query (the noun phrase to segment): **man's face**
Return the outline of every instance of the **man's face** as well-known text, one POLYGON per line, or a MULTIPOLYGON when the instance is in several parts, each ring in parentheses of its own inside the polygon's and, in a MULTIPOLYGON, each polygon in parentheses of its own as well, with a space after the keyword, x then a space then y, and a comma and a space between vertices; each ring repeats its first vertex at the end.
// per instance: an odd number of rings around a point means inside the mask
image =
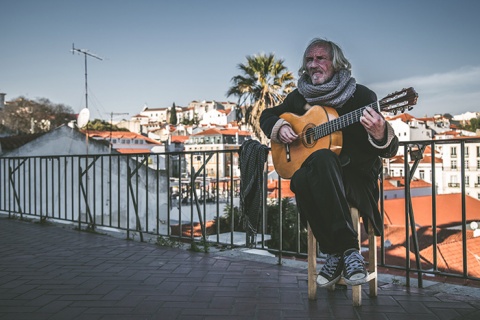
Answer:
POLYGON ((332 78, 334 74, 334 70, 328 47, 324 45, 315 45, 308 50, 305 57, 306 61, 306 68, 307 74, 311 77, 312 84, 316 85, 323 84, 327 82, 332 78))

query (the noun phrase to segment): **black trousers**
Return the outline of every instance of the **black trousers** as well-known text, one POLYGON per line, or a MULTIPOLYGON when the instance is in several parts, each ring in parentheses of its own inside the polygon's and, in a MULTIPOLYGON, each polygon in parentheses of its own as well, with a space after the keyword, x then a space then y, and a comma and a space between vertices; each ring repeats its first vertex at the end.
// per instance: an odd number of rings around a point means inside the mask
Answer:
POLYGON ((356 231, 354 230, 344 184, 343 170, 339 158, 335 153, 328 149, 321 149, 313 153, 306 159, 301 168, 297 170, 291 179, 291 189, 295 194, 297 205, 300 215, 301 220, 304 225, 308 222, 319 244, 320 250, 324 253, 341 253, 350 248, 354 248, 359 249, 359 245, 356 231))

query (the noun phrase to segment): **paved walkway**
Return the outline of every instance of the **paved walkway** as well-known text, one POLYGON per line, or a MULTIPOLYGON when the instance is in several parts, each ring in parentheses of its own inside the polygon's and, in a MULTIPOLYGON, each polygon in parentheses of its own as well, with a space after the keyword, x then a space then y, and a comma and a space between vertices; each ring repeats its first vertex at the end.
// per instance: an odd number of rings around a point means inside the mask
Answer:
POLYGON ((319 319, 480 319, 480 298, 464 294, 461 289, 458 295, 430 289, 409 288, 389 282, 380 281, 378 298, 369 299, 366 285, 363 291, 363 307, 351 307, 351 289, 336 290, 332 293, 319 288, 317 301, 309 301, 307 297, 307 276, 306 269, 246 259, 231 252, 205 254, 151 244, 125 240, 110 236, 72 230, 70 226, 48 225, 7 219, 0 215, 0 319, 116 319, 319 319))

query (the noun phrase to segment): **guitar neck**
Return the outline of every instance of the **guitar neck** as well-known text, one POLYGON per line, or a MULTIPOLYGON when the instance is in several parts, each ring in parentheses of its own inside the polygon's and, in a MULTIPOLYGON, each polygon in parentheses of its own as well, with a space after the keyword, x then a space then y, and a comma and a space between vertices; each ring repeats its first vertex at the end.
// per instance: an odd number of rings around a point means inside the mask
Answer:
POLYGON ((379 111, 378 102, 373 102, 373 103, 343 115, 330 121, 324 123, 317 126, 313 128, 314 132, 314 140, 317 140, 321 138, 329 135, 334 132, 338 131, 350 125, 360 121, 360 117, 363 115, 363 111, 368 107, 370 107, 379 111))

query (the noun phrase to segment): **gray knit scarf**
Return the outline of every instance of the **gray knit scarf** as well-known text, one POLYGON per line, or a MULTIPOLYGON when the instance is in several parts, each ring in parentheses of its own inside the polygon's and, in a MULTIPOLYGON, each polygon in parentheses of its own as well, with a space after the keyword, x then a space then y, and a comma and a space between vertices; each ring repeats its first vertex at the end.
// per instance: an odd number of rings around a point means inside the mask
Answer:
POLYGON ((340 108, 344 105, 347 100, 351 98, 356 89, 356 81, 351 75, 350 71, 346 69, 342 69, 335 73, 331 80, 329 82, 319 85, 313 85, 308 74, 304 73, 298 81, 298 90, 310 105, 316 105, 340 108))

